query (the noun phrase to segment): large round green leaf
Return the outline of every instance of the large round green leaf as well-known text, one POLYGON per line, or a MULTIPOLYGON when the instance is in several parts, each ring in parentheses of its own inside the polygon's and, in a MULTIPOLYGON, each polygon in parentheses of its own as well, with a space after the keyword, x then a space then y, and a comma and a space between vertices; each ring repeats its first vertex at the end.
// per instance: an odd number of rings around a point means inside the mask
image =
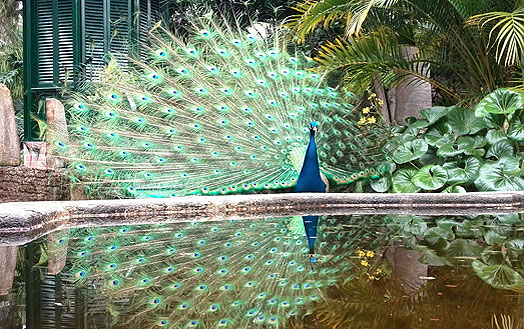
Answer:
POLYGON ((445 159, 446 158, 439 158, 436 153, 436 149, 432 147, 430 147, 426 153, 418 159, 419 163, 423 166, 433 164, 440 164, 440 162, 444 163, 445 159))
POLYGON ((449 186, 442 191, 442 193, 467 193, 466 189, 463 187, 459 185, 451 185, 453 186, 449 186))
POLYGON ((473 183, 478 176, 481 164, 479 159, 472 157, 468 157, 465 161, 457 162, 450 162, 443 165, 443 167, 447 170, 448 178, 448 184, 467 183, 473 183))
POLYGON ((505 245, 508 249, 511 255, 516 258, 517 257, 524 254, 524 240, 522 239, 514 239, 505 243, 505 245))
POLYGON ((487 244, 493 246, 495 245, 500 246, 503 244, 506 239, 505 237, 491 230, 484 235, 484 239, 487 244))
POLYGON ((442 139, 445 138, 447 140, 442 143, 453 142, 455 137, 455 136, 452 132, 451 128, 447 122, 438 122, 432 126, 425 132, 424 137, 428 144, 435 146, 440 146, 443 144, 437 145, 435 144, 442 139))
POLYGON ((493 287, 499 289, 509 289, 515 287, 519 287, 524 285, 524 280, 519 273, 514 270, 506 265, 485 265, 484 263, 477 261, 473 261, 472 266, 477 275, 484 281, 493 287))
POLYGON ((479 191, 518 191, 524 189, 524 180, 508 170, 507 166, 503 163, 497 162, 498 163, 485 164, 480 168, 478 178, 474 181, 475 185, 479 191))
POLYGON ((510 114, 523 107, 524 107, 524 97, 518 93, 507 89, 502 88, 494 91, 483 98, 477 105, 475 109, 475 115, 478 117, 483 117, 487 116, 487 113, 500 114, 510 114))
POLYGON ((485 149, 483 148, 487 143, 486 139, 482 136, 476 135, 474 138, 470 136, 462 136, 458 138, 457 143, 460 149, 467 155, 471 155, 480 157, 485 154, 485 149))
POLYGON ((447 143, 449 144, 442 145, 437 151, 437 155, 441 157, 450 157, 463 153, 463 149, 461 149, 457 143, 447 143))
POLYGON ((446 255, 451 261, 455 261, 458 259, 466 257, 468 258, 475 257, 475 258, 480 256, 481 247, 476 241, 467 239, 456 239, 451 241, 446 251, 446 255))
POLYGON ((420 157, 426 153, 428 149, 428 145, 426 141, 422 139, 418 139, 406 142, 395 149, 392 156, 394 161, 399 164, 405 163, 416 159, 420 157))
POLYGON ((460 135, 474 134, 483 129, 487 127, 485 123, 481 118, 476 118, 474 112, 468 109, 457 107, 453 107, 448 113, 448 122, 452 130, 456 133, 460 135))
POLYGON ((434 123, 447 114, 450 108, 446 107, 438 106, 435 107, 427 108, 420 111, 420 114, 432 124, 434 123))
POLYGON ((439 227, 433 227, 425 231, 423 238, 426 242, 432 246, 436 248, 442 249, 446 249, 449 245, 449 240, 453 240, 455 237, 454 232, 445 230, 439 227))
POLYGON ((510 124, 510 125, 507 133, 509 138, 513 140, 521 142, 524 141, 524 124, 519 121, 515 121, 510 124))
POLYGON ((423 189, 428 190, 435 190, 441 188, 446 183, 448 179, 448 175, 446 169, 440 166, 436 165, 428 165, 418 170, 412 178, 412 182, 417 186, 423 189))
POLYGON ((429 265, 430 266, 451 266, 452 264, 445 258, 437 255, 437 253, 432 249, 426 246, 422 246, 418 245, 413 247, 413 249, 420 253, 420 256, 418 260, 420 263, 429 265))
POLYGON ((489 148, 487 153, 486 154, 487 158, 491 157, 495 157, 499 159, 505 156, 512 156, 514 153, 513 143, 508 139, 505 139, 498 141, 489 148))
POLYGON ((421 189, 412 182, 412 177, 416 174, 417 170, 410 168, 404 168, 406 169, 401 169, 396 172, 393 176, 392 189, 394 193, 415 193, 420 191, 421 189))
POLYGON ((388 191, 391 186, 391 177, 384 176, 380 178, 372 180, 370 184, 373 190, 376 192, 382 193, 388 191))
POLYGON ((501 129, 491 129, 487 132, 486 137, 486 141, 491 145, 492 145, 501 140, 506 139, 507 139, 506 133, 501 129))
POLYGON ((520 165, 520 161, 517 157, 511 156, 504 156, 499 160, 494 164, 496 164, 501 167, 505 174, 506 173, 512 175, 519 175, 520 165))

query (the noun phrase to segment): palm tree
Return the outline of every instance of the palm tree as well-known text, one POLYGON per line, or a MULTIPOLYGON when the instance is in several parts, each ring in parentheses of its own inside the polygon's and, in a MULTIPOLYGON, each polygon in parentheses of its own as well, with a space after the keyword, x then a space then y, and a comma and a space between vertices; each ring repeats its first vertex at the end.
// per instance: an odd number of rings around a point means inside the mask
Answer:
POLYGON ((321 72, 343 71, 342 83, 346 87, 356 92, 371 88, 378 94, 395 92, 395 87, 404 84, 415 86, 430 83, 436 91, 436 101, 444 105, 460 103, 466 105, 476 102, 484 95, 502 86, 515 86, 519 71, 523 40, 523 0, 492 1, 488 0, 472 1, 458 0, 319 0, 298 2, 294 7, 298 13, 290 17, 287 25, 299 43, 321 24, 327 26, 343 20, 346 27, 345 35, 324 44, 315 59, 321 64, 317 69, 321 72))

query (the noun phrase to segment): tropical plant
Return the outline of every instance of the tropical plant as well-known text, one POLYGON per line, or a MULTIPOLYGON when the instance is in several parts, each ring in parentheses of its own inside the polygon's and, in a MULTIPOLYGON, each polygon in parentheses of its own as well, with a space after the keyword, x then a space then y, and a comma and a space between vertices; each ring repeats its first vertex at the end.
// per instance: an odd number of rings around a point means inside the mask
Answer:
POLYGON ((508 215, 444 218, 436 218, 433 226, 428 225, 420 218, 413 216, 412 218, 398 217, 396 223, 401 229, 400 236, 408 247, 420 253, 419 261, 432 266, 454 266, 470 264, 475 274, 482 280, 496 289, 508 289, 521 292, 524 284, 524 236, 521 230, 524 224, 524 217, 519 214, 508 214, 508 215))
POLYGON ((18 1, 11 0, 0 3, 0 84, 5 84, 11 92, 14 101, 15 107, 17 124, 20 138, 23 130, 23 121, 22 117, 23 105, 23 55, 22 32, 19 22, 21 18, 18 6, 18 1))
POLYGON ((16 1, 9 1, 0 5, 0 16, 2 19, 0 22, 0 83, 6 84, 11 91, 12 95, 15 99, 21 99, 23 95, 23 83, 22 68, 23 64, 22 53, 23 51, 21 30, 18 23, 19 11, 15 10, 16 6, 16 1))
POLYGON ((440 192, 493 191, 512 191, 524 189, 523 169, 522 162, 524 135, 524 94, 505 89, 498 89, 485 97, 473 110, 456 106, 427 108, 420 112, 424 119, 417 120, 413 118, 408 126, 396 128, 399 133, 386 147, 392 160, 384 177, 371 183, 371 187, 377 192, 409 193, 423 191, 440 192))
POLYGON ((438 0, 434 1, 418 0, 321 0, 317 1, 300 1, 294 7, 299 13, 290 17, 288 25, 299 43, 322 23, 324 27, 342 20, 346 22, 346 35, 323 45, 316 59, 319 63, 318 72, 343 72, 343 84, 349 89, 357 93, 373 86, 373 81, 380 80, 387 89, 404 82, 409 77, 416 77, 411 83, 422 81, 431 83, 437 91, 437 101, 444 106, 459 103, 466 106, 477 102, 486 94, 500 87, 517 85, 520 72, 518 55, 522 48, 522 1, 495 1, 438 0), (498 31, 496 41, 497 49, 493 49, 490 36, 498 31), (406 47, 415 47, 416 53, 406 56, 406 47), (463 23, 472 16, 467 25, 463 23), (485 31, 489 25, 492 31, 485 31), (480 29, 473 25, 485 27, 480 29))

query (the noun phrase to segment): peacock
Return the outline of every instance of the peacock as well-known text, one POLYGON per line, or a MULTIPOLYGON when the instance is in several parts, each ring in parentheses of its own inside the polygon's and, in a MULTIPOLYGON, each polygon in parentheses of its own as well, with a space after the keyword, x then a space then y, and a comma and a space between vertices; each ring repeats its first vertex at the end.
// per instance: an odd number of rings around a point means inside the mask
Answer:
MULTIPOLYGON (((384 132, 372 124, 376 119, 370 114, 356 113, 351 94, 328 86, 324 77, 312 70, 313 62, 288 45, 281 29, 257 22, 246 29, 208 14, 193 19, 188 34, 175 35, 160 24, 155 25, 143 46, 146 59, 129 58, 128 66, 112 61, 101 73, 98 81, 71 95, 68 137, 51 140, 54 155, 69 164, 69 173, 75 183, 85 187, 92 197, 150 198, 259 192, 281 189, 298 193, 326 191, 329 185, 346 185, 361 179, 378 178, 382 170, 384 132)), ((214 327, 251 328, 256 323, 279 326, 284 316, 293 316, 299 306, 322 296, 313 292, 337 282, 333 275, 345 268, 332 262, 341 261, 351 250, 340 250, 341 255, 316 250, 317 228, 323 224, 316 215, 260 224, 234 221, 223 228, 196 223, 195 227, 174 234, 172 227, 135 228, 141 235, 127 235, 127 228, 97 229, 95 233, 78 240, 87 243, 78 252, 76 277, 81 281, 94 280, 103 284, 103 292, 122 303, 133 290, 145 292, 131 322, 143 317, 148 324, 173 327, 214 327), (96 236, 103 243, 115 241, 103 247, 87 247, 96 236), (308 254, 306 265, 293 257, 302 253, 308 254), (228 317, 235 310, 244 317, 228 317), (230 275, 237 284, 225 283, 230 275), (240 243, 229 242, 234 236, 240 243), (152 313, 157 322, 150 322, 152 313)), ((112 304, 112 312, 119 314, 118 307, 112 304)))
POLYGON ((318 248, 321 255, 313 268, 307 260, 309 249, 303 238, 305 234, 301 216, 280 218, 263 218, 255 220, 233 220, 214 222, 190 222, 169 224, 76 229, 58 236, 50 243, 60 244, 67 243, 71 266, 65 272, 76 278, 77 293, 83 294, 89 316, 85 320, 88 328, 104 326, 95 322, 97 315, 104 320, 110 314, 113 328, 233 328, 237 329, 260 328, 288 328, 288 319, 302 319, 313 312, 316 303, 321 303, 327 294, 336 292, 337 286, 356 276, 362 270, 357 251, 377 241, 372 232, 377 231, 370 222, 358 217, 339 218, 328 217, 321 221, 318 248))
POLYGON ((262 23, 254 23, 246 30, 215 17, 210 13, 194 19, 189 32, 181 36, 174 35, 160 24, 154 26, 147 41, 141 42, 143 59, 130 58, 126 65, 111 61, 98 80, 70 97, 69 137, 50 140, 54 154, 69 163, 69 172, 75 183, 85 187, 93 197, 173 197, 185 195, 210 195, 286 189, 298 192, 325 192, 328 181, 333 185, 348 184, 360 179, 378 177, 383 159, 382 146, 384 131, 371 123, 374 117, 367 113, 369 121, 363 120, 365 115, 354 110, 351 93, 329 87, 321 75, 312 71, 313 61, 295 50, 291 52, 281 29, 262 23))

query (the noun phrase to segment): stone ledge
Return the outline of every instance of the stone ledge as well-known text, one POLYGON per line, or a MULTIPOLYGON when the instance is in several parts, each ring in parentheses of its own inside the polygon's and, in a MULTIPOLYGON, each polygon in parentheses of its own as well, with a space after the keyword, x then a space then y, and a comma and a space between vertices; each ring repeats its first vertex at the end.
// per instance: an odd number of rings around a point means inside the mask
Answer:
POLYGON ((76 227, 110 226, 119 225, 165 223, 187 221, 215 221, 222 220, 256 218, 272 216, 277 217, 300 215, 398 214, 441 215, 462 215, 499 214, 520 212, 524 211, 524 192, 491 192, 456 194, 415 194, 329 193, 302 193, 213 196, 199 196, 162 199, 143 199, 74 201, 0 203, 0 245, 23 244, 53 231, 76 227))

